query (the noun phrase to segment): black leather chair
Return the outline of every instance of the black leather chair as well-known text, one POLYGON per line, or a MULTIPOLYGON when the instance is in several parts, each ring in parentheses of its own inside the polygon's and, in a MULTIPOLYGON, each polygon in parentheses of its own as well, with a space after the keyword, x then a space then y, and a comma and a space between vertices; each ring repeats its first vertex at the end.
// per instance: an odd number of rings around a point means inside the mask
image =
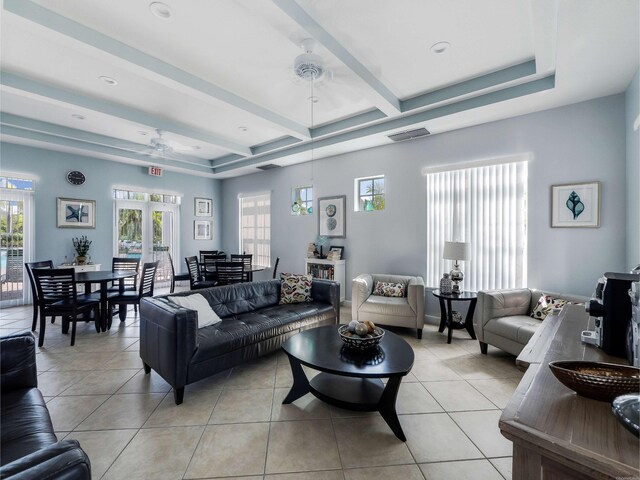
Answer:
POLYGON ((252 266, 252 260, 253 254, 231 254, 230 259, 233 262, 242 262, 244 265, 244 277, 243 281, 252 281, 253 279, 251 270, 252 266))
POLYGON ((72 321, 71 347, 75 344, 76 326, 78 315, 86 315, 94 309, 96 313, 96 319, 100 319, 98 312, 100 301, 89 293, 78 295, 74 268, 54 269, 32 269, 38 292, 40 315, 40 328, 38 346, 42 347, 44 343, 47 316, 59 316, 63 317, 62 326, 63 333, 68 333, 69 321, 72 321))
MULTIPOLYGON (((39 302, 38 293, 35 281, 32 270, 35 268, 44 268, 53 269, 54 265, 52 260, 46 260, 48 261, 29 262, 24 264, 30 281, 31 290, 33 299, 33 315, 32 326, 31 331, 35 331, 37 326, 37 321, 39 309, 39 302)), ((51 323, 54 323, 56 317, 52 317, 51 323)))
POLYGON ((37 387, 37 376, 35 346, 35 341, 31 332, 26 332, 0 338, 1 401, 0 434, 1 438, 0 459, 0 478, 28 480, 44 479, 57 480, 91 480, 91 467, 89 458, 76 440, 57 440, 48 410, 41 393, 37 387))
POLYGON ((112 295, 108 297, 108 328, 110 328, 112 323, 113 311, 114 305, 119 305, 119 312, 120 320, 123 321, 126 319, 126 305, 132 304, 137 307, 143 297, 149 297, 153 296, 155 280, 155 276, 159 261, 154 262, 144 263, 143 266, 139 288, 137 292, 133 291, 126 291, 112 295))
POLYGON ((229 285, 237 283, 241 283, 246 280, 244 268, 245 266, 243 262, 234 261, 230 262, 215 262, 218 285, 229 285))
POLYGON ((197 256, 192 256, 190 257, 186 257, 185 260, 189 274, 190 288, 192 290, 200 289, 205 288, 216 286, 218 282, 212 281, 206 281, 202 279, 200 267, 197 256))
POLYGON ((170 293, 174 293, 175 289, 175 281, 188 281, 190 277, 188 273, 180 273, 176 274, 175 271, 174 264, 172 259, 171 254, 168 254, 169 258, 169 261, 171 269, 171 278, 170 293))

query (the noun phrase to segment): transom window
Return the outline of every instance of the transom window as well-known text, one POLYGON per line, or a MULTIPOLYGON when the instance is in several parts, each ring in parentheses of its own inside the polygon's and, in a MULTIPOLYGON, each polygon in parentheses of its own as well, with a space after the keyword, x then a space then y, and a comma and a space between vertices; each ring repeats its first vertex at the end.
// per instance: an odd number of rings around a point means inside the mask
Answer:
POLYGON ((385 210, 385 179, 383 175, 369 177, 359 178, 355 178, 355 203, 354 207, 355 211, 368 211, 385 210))
POLYGON ((311 186, 292 187, 291 212, 292 215, 309 215, 313 213, 313 187, 311 186))
POLYGON ((156 193, 119 189, 114 189, 113 192, 114 199, 121 200, 132 200, 154 202, 159 203, 180 204, 180 196, 171 194, 156 193))
POLYGON ((21 178, 10 177, 4 176, 0 176, 0 188, 11 189, 16 190, 33 191, 34 189, 34 180, 21 178))

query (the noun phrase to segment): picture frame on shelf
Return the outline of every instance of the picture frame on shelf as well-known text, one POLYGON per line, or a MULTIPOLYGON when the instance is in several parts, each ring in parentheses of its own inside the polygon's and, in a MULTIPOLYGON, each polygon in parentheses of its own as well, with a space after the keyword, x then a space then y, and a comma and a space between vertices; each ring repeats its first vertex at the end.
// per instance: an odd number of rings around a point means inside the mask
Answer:
POLYGON ((331 247, 330 245, 329 251, 332 252, 336 251, 340 252, 340 259, 344 259, 344 246, 336 246, 332 245, 331 247))
POLYGON ((598 228, 600 225, 600 182, 594 180, 594 182, 554 185, 551 186, 551 228, 598 228))
POLYGON ((198 217, 208 217, 212 216, 212 199, 205 198, 195 197, 194 202, 194 215, 198 217))
POLYGON ((324 197, 318 198, 318 235, 333 238, 346 238, 346 195, 338 195, 340 196, 324 197))
POLYGON ((77 199, 57 197, 57 228, 77 228, 96 229, 96 200, 77 199))
POLYGON ((205 220, 194 220, 194 240, 211 240, 212 236, 211 227, 212 222, 205 220))

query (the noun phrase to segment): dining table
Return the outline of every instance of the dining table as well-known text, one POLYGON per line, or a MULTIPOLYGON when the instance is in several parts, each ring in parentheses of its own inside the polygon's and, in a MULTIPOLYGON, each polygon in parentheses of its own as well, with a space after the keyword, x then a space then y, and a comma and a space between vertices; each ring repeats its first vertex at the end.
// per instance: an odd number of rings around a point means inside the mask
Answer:
POLYGON ((98 271, 92 271, 77 273, 75 277, 76 284, 84 284, 85 293, 91 292, 92 285, 99 285, 100 303, 100 312, 99 319, 96 320, 96 332, 106 332, 108 323, 108 291, 110 283, 118 281, 119 289, 119 293, 124 292, 124 279, 133 277, 137 275, 137 271, 121 271, 102 270, 98 271))

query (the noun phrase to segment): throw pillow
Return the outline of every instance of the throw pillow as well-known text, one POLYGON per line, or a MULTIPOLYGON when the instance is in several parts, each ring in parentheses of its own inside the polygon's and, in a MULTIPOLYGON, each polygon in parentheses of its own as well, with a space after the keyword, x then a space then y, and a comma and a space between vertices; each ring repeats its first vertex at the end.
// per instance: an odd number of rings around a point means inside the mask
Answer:
POLYGON ((374 295, 390 297, 405 297, 405 284, 401 283, 380 282, 380 281, 376 283, 376 284, 372 294, 374 295))
POLYGON ((193 294, 186 296, 172 296, 168 297, 169 300, 185 308, 196 311, 198 315, 198 328, 202 328, 208 326, 216 324, 222 321, 220 317, 216 313, 210 306, 207 300, 200 294, 193 294))
POLYGON ((280 304, 292 304, 312 301, 311 295, 312 275, 299 275, 288 273, 281 273, 281 287, 280 304))
POLYGON ((565 305, 571 303, 563 299, 556 298, 552 298, 551 296, 543 294, 538 301, 538 302, 532 311, 530 315, 532 317, 541 320, 545 320, 546 316, 552 313, 556 310, 560 310, 565 305))

